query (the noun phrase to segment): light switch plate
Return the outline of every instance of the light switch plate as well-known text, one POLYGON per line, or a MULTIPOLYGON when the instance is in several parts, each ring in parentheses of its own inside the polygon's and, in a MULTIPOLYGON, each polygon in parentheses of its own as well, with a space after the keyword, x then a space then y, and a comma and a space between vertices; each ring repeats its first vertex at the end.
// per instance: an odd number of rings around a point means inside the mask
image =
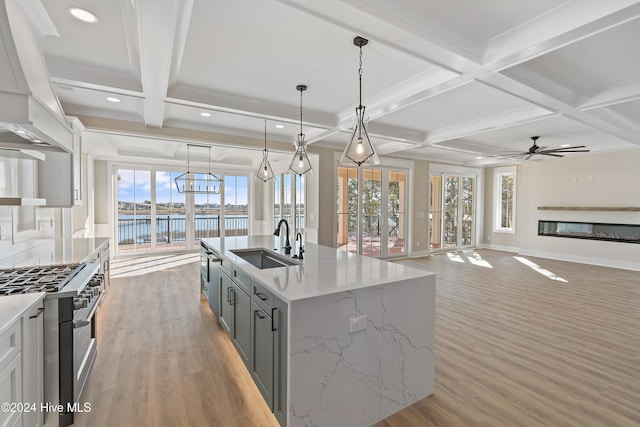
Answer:
POLYGON ((366 328, 367 322, 367 315, 363 315, 358 317, 352 318, 350 320, 350 332, 352 333, 367 329, 366 328))

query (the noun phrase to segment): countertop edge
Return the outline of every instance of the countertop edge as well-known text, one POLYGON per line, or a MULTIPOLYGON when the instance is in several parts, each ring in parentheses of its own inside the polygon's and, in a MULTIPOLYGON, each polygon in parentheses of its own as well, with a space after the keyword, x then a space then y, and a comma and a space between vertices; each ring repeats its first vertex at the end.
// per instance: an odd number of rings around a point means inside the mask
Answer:
POLYGON ((28 309, 45 298, 46 292, 23 294, 0 297, 0 324, 0 334, 4 333, 17 319, 21 318, 28 309))

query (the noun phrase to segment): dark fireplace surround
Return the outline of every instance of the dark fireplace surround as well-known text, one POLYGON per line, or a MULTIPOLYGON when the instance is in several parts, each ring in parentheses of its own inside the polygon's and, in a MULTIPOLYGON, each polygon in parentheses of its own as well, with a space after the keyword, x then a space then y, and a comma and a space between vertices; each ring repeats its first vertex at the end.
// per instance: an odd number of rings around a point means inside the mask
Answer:
POLYGON ((547 220, 538 220, 538 236, 546 236, 592 240, 609 241, 640 244, 640 224, 623 224, 563 221, 547 220))

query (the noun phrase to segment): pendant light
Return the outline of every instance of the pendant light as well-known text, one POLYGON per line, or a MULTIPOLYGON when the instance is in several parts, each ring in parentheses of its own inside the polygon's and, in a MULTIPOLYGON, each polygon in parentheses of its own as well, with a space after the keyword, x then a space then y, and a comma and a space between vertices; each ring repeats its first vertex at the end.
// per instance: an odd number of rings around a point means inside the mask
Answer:
POLYGON ((175 183, 179 193, 210 194, 220 194, 223 179, 211 173, 211 146, 191 144, 187 144, 188 157, 187 168, 187 172, 175 178, 175 183), (200 147, 208 149, 208 154, 209 168, 207 174, 191 172, 190 167, 190 151, 191 147, 200 147))
POLYGON ((362 105, 362 47, 368 44, 368 40, 362 37, 358 36, 353 39, 354 45, 358 47, 360 52, 359 59, 359 104, 356 108, 355 126, 349 143, 346 147, 340 160, 340 164, 346 164, 355 163, 358 167, 365 163, 368 165, 375 165, 380 163, 379 159, 370 140, 365 125, 369 118, 365 114, 365 106, 362 105))
POLYGON ((300 132, 298 135, 296 143, 296 151, 290 165, 290 170, 299 175, 302 175, 312 170, 310 161, 305 148, 305 136, 303 132, 303 107, 302 100, 303 92, 307 89, 307 85, 299 84, 296 88, 300 93, 300 132))
POLYGON ((267 142, 267 122, 265 119, 264 124, 264 144, 263 159, 256 173, 257 178, 258 178, 264 182, 266 182, 275 176, 274 175, 272 168, 268 159, 267 142))

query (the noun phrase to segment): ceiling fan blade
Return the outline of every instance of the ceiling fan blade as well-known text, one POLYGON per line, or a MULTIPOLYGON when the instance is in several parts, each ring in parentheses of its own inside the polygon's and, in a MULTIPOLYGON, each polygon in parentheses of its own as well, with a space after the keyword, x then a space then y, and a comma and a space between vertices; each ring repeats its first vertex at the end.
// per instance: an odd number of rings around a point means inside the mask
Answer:
POLYGON ((528 160, 534 155, 533 153, 531 154, 526 153, 528 154, 524 159, 524 160, 528 160))
POLYGON ((564 153, 579 152, 590 152, 590 150, 588 149, 570 150, 566 149, 568 150, 556 151, 553 152, 557 152, 564 153))
POLYGON ((553 152, 547 151, 545 152, 539 152, 535 154, 538 154, 550 156, 557 157, 564 157, 563 155, 557 154, 553 152))
POLYGON ((563 151, 577 149, 582 149, 587 147, 583 145, 581 146, 577 146, 561 147, 553 149, 554 150, 559 151, 563 151))

